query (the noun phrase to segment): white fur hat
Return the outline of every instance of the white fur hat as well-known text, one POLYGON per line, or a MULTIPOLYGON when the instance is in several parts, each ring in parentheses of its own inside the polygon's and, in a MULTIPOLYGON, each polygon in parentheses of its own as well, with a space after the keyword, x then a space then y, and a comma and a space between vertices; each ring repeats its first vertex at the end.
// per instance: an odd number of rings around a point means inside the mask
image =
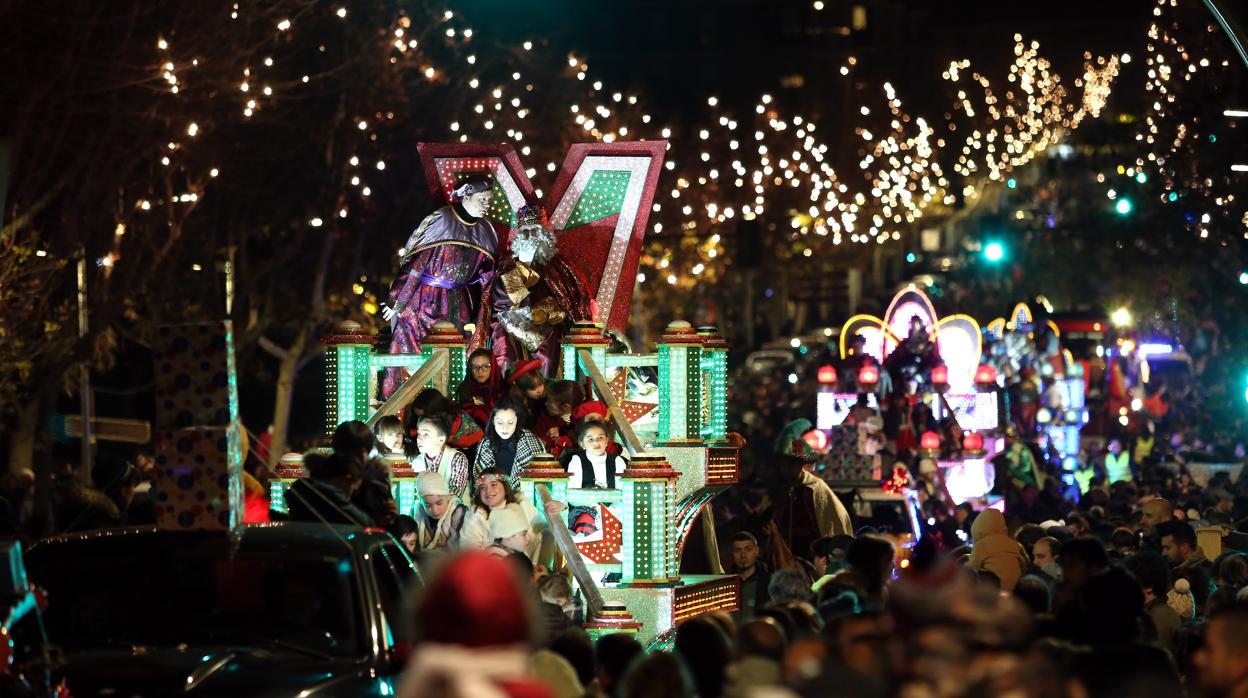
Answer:
POLYGON ((516 504, 510 504, 505 507, 491 511, 489 521, 491 532, 495 539, 502 539, 530 529, 530 525, 523 511, 516 504))
POLYGON ((450 495, 449 485, 447 479, 440 473, 431 471, 421 472, 417 479, 417 486, 420 496, 445 496, 450 495))

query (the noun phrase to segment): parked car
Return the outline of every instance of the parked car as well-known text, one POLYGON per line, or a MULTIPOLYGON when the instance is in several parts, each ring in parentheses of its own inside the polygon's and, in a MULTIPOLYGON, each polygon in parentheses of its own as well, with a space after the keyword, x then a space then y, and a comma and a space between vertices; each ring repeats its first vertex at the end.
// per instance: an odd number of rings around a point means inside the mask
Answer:
POLYGON ((0 695, 9 698, 70 698, 61 681, 61 665, 57 648, 50 643, 42 618, 42 594, 29 584, 23 561, 20 542, 9 539, 0 541, 0 695))
POLYGON ((145 528, 105 530, 63 536, 38 543, 25 555, 31 581, 48 591, 49 607, 46 618, 49 635, 63 647, 67 685, 75 698, 98 696, 376 696, 393 695, 406 654, 406 624, 401 612, 405 589, 419 575, 408 554, 385 531, 304 523, 275 523, 245 526, 237 538, 221 532, 176 532, 145 528))

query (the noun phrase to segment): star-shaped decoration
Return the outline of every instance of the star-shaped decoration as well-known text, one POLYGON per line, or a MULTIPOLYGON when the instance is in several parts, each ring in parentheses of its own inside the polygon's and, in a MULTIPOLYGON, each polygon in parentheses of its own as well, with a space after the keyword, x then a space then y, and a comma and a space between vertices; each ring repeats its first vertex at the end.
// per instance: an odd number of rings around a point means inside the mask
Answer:
POLYGON ((622 548, 622 524, 610 511, 606 505, 600 505, 598 508, 602 515, 603 536, 600 540, 577 544, 577 548, 581 555, 594 564, 615 564, 620 562, 618 555, 622 548))
POLYGON ((621 368, 608 384, 610 390, 621 410, 630 424, 636 422, 651 411, 657 408, 657 403, 650 403, 627 401, 625 397, 627 393, 627 386, 628 368, 621 368))

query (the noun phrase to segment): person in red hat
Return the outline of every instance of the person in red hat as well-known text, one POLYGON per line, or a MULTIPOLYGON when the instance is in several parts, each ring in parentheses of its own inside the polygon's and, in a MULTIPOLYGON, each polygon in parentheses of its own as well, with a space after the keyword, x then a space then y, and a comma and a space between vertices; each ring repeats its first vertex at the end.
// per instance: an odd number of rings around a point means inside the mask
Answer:
POLYGON ((515 363, 507 377, 510 395, 519 404, 523 406, 525 414, 525 421, 522 425, 528 429, 533 429, 538 414, 545 411, 546 391, 546 380, 541 371, 541 362, 535 359, 515 363))
POLYGON ((574 426, 573 415, 575 407, 585 400, 584 390, 579 383, 569 380, 559 380, 550 384, 547 388, 544 408, 534 421, 533 431, 543 443, 548 452, 553 452, 560 439, 571 434, 574 426))
POLYGON ((435 574, 416 601, 416 642, 397 691, 399 698, 438 695, 483 698, 555 698, 551 688, 530 676, 534 624, 531 595, 526 592, 516 568, 509 559, 473 551, 460 555, 435 574))

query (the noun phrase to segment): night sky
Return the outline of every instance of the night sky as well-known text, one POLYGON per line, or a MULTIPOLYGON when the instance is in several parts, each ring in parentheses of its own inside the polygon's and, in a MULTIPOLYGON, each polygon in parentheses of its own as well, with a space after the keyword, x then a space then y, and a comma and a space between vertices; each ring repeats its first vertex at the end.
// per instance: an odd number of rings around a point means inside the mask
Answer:
MULTIPOLYGON (((909 110, 928 114, 947 108, 947 87, 939 75, 952 59, 969 58, 999 84, 1004 84, 1004 67, 1012 58, 1012 36, 1016 32, 1041 42, 1041 54, 1050 59, 1069 86, 1081 71, 1083 50, 1106 55, 1127 51, 1142 58, 1145 32, 1153 3, 1142 0, 1053 0, 1030 4, 980 0, 826 0, 823 11, 813 11, 812 0, 638 0, 626 4, 568 0, 516 3, 497 0, 465 0, 458 7, 480 30, 515 40, 545 38, 557 51, 573 51, 589 60, 591 77, 604 80, 612 89, 636 90, 671 117, 691 116, 702 100, 687 97, 717 95, 728 105, 744 111, 764 92, 776 94, 781 103, 810 113, 841 101, 845 93, 836 70, 850 54, 860 59, 859 80, 877 91, 882 80, 892 81, 909 110), (852 23, 854 4, 867 8, 867 29, 841 36, 837 30, 852 23), (791 91, 788 101, 780 79, 800 74, 805 88, 791 91)), ((1139 86, 1138 62, 1125 68, 1123 78, 1139 86)))

